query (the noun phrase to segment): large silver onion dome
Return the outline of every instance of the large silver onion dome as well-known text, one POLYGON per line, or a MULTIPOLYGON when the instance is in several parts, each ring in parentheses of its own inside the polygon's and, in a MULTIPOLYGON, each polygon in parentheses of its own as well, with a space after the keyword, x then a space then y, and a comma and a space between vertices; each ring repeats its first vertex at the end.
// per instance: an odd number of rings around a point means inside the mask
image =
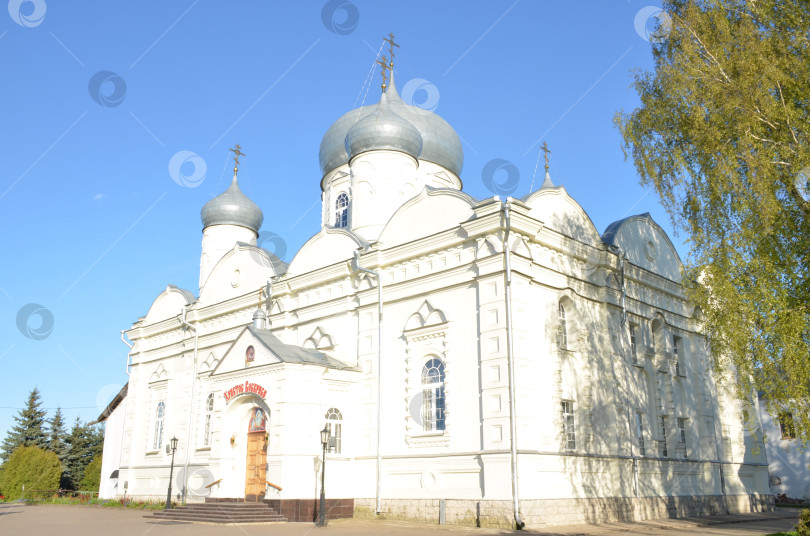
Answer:
POLYGON ((204 229, 214 225, 235 225, 247 228, 258 234, 260 228, 263 221, 263 214, 260 208, 241 192, 238 186, 236 174, 235 173, 232 182, 227 190, 204 205, 201 211, 201 217, 204 229))
POLYGON ((422 149, 423 140, 419 131, 415 126, 392 111, 387 98, 387 94, 383 94, 379 103, 374 110, 349 128, 345 138, 345 152, 350 160, 359 154, 372 150, 392 150, 404 152, 414 158, 418 157, 422 149))
MULTIPOLYGON (((453 128, 443 119, 435 113, 404 103, 398 94, 392 77, 391 82, 385 93, 391 110, 417 128, 422 138, 422 150, 418 159, 432 162, 442 166, 459 176, 463 166, 463 151, 459 137, 453 128)), ((360 120, 373 112, 377 105, 368 105, 348 112, 342 116, 328 129, 321 142, 319 156, 321 172, 325 175, 339 166, 349 162, 349 157, 344 142, 349 129, 360 120)))

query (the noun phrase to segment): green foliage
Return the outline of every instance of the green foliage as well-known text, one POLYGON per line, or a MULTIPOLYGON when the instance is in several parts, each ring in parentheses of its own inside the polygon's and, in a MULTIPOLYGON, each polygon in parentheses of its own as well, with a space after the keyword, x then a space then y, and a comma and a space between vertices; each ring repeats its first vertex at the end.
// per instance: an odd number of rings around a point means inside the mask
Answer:
POLYGON ((656 72, 636 72, 635 83, 642 105, 630 114, 618 113, 615 120, 623 136, 625 153, 632 156, 642 184, 656 189, 676 228, 690 236, 691 250, 687 265, 687 280, 700 281, 687 294, 702 309, 706 330, 711 336, 715 368, 720 372, 736 371, 738 397, 748 400, 755 389, 763 391, 770 412, 787 411, 793 414, 797 436, 806 443, 810 437, 810 229, 810 35, 810 1, 801 0, 663 0, 663 8, 672 20, 652 45, 656 72))
POLYGON ((18 416, 14 416, 15 424, 8 433, 2 444, 0 458, 4 463, 8 460, 10 455, 20 446, 32 446, 40 448, 46 448, 48 443, 44 426, 45 422, 46 412, 40 408, 41 404, 40 394, 36 386, 29 395, 26 407, 20 411, 18 416))
POLYGON ((56 454, 49 452, 37 447, 28 447, 24 446, 16 449, 5 463, 0 486, 6 496, 12 499, 27 498, 36 498, 39 490, 57 490, 61 473, 61 465, 56 454))
POLYGON ((801 511, 798 522, 795 529, 797 536, 810 536, 810 509, 805 509, 801 511))
POLYGON ((87 491, 98 492, 99 490, 101 476, 102 456, 96 456, 87 466, 84 471, 84 474, 79 487, 83 491, 87 491))
POLYGON ((63 482, 70 489, 81 489, 80 485, 84 477, 85 470, 89 463, 96 457, 100 459, 103 448, 103 429, 95 427, 90 427, 82 423, 78 417, 66 439, 67 451, 63 460, 65 465, 65 472, 63 482))

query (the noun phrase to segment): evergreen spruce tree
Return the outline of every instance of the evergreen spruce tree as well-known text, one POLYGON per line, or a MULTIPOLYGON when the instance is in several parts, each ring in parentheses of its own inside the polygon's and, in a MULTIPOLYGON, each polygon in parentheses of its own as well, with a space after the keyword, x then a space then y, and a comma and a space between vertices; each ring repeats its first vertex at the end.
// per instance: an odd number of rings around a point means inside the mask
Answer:
POLYGON ((36 386, 29 395, 26 407, 20 411, 18 416, 14 416, 15 424, 8 433, 2 444, 0 458, 4 463, 16 448, 23 446, 31 446, 43 449, 48 448, 48 440, 45 427, 46 417, 46 411, 41 409, 41 396, 36 386))
POLYGON ((69 446, 65 441, 66 433, 61 408, 57 408, 53 418, 49 421, 48 446, 48 450, 55 453, 60 460, 62 473, 60 480, 60 488, 68 487, 69 483, 66 473, 66 467, 65 462, 69 446))
POLYGON ((89 426, 83 423, 77 418, 70 432, 66 438, 67 450, 64 461, 65 471, 62 484, 73 489, 78 489, 85 475, 85 468, 96 458, 101 458, 103 447, 103 428, 89 426))
POLYGON ((66 434, 61 408, 58 407, 53 417, 49 422, 48 445, 48 449, 58 455, 61 461, 63 461, 67 449, 67 445, 64 439, 66 434))

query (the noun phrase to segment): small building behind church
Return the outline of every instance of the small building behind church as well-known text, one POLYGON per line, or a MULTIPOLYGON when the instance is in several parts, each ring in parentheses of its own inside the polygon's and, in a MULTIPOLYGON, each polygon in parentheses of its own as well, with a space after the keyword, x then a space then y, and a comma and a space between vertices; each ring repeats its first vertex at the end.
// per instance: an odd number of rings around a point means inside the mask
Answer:
POLYGON ((463 151, 457 132, 440 116, 402 102, 392 73, 377 103, 346 112, 327 131, 320 146, 321 226, 287 264, 256 244, 264 212, 239 189, 237 167, 230 188, 203 206, 199 289, 187 290, 168 285, 125 333, 132 346, 128 356, 129 382, 101 417, 107 420, 101 497, 165 498, 173 455, 173 498, 187 503, 224 499, 273 502, 284 514, 315 503, 320 491, 323 450, 319 432, 327 429, 325 487, 330 506, 340 503, 341 515, 393 517, 437 521, 442 509, 448 523, 488 526, 549 525, 757 511, 773 507, 763 442, 746 432, 733 389, 712 374, 699 311, 685 299, 680 258, 663 229, 647 213, 621 219, 599 233, 583 208, 552 180, 547 163, 543 187, 519 199, 475 199, 462 190, 463 151), (171 438, 177 438, 177 451, 166 451, 171 438))

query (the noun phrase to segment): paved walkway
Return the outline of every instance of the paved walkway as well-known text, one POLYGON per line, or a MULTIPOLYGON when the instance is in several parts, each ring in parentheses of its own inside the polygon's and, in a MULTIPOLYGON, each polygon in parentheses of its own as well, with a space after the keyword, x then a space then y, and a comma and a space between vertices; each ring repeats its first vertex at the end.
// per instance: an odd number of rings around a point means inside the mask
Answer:
MULTIPOLYGON (((403 536, 424 534, 437 535, 494 535, 521 534, 514 531, 382 521, 336 520, 323 529, 307 524, 291 523, 229 526, 159 521, 144 518, 145 510, 83 506, 55 505, 29 505, 6 503, 0 505, 0 533, 4 536, 206 536, 258 536, 262 535, 303 536, 323 534, 324 536, 377 535, 403 536)), ((781 531, 792 530, 798 515, 798 509, 783 509, 774 513, 671 520, 658 520, 635 523, 623 523, 556 527, 546 530, 526 530, 523 534, 571 536, 612 536, 637 534, 671 536, 694 535, 729 536, 758 536, 781 531)))

